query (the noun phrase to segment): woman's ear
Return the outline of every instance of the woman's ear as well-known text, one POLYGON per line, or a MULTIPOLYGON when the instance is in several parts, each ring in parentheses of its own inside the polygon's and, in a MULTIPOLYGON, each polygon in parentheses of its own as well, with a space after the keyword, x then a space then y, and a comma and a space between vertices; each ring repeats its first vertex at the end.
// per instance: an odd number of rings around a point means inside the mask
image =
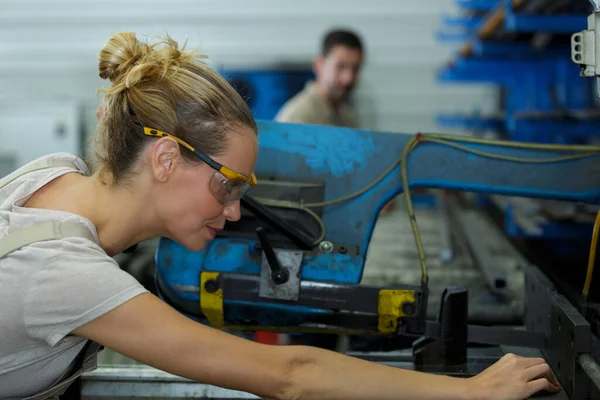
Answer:
POLYGON ((154 144, 151 150, 151 162, 154 178, 161 182, 166 182, 176 169, 178 165, 180 157, 180 148, 178 143, 170 137, 163 137, 154 144))

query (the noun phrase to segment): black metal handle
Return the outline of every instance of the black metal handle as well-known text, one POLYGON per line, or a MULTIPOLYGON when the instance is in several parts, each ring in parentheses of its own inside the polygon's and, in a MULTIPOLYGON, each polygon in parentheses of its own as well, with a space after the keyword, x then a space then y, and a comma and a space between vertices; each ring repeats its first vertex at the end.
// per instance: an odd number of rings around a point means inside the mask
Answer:
POLYGON ((245 208, 267 224, 287 237, 302 250, 310 250, 314 248, 314 240, 309 237, 303 232, 277 215, 271 210, 247 194, 240 199, 241 206, 245 208))
POLYGON ((281 266, 278 260, 271 244, 267 237, 266 230, 262 227, 258 227, 256 230, 257 235, 262 247, 262 249, 267 259, 267 261, 271 270, 271 277, 274 283, 278 285, 286 282, 289 278, 289 271, 285 268, 281 266))

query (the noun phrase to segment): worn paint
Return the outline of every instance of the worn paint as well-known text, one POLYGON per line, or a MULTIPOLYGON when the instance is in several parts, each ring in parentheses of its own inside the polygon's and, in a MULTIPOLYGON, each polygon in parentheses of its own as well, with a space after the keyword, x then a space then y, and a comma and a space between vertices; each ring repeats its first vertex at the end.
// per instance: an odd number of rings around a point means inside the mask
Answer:
MULTIPOLYGON (((298 155, 302 157, 307 166, 316 174, 330 174, 334 177, 341 177, 366 168, 369 157, 373 155, 375 148, 372 135, 365 131, 347 129, 342 136, 329 134, 327 127, 319 127, 319 135, 310 134, 315 128, 303 126, 299 127, 280 124, 285 128, 275 135, 271 134, 269 125, 261 125, 259 133, 259 145, 261 149, 272 149, 298 155), (333 153, 337 157, 330 157, 333 153)), ((289 165, 278 165, 278 168, 288 169, 289 165)), ((259 163, 262 162, 259 154, 259 163)))

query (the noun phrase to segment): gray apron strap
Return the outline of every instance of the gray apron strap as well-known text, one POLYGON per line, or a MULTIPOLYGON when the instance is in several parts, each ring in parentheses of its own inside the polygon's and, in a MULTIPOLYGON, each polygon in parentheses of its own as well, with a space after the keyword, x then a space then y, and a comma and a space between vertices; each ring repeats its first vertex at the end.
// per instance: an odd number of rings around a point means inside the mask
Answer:
MULTIPOLYGON (((96 243, 96 238, 87 226, 80 223, 64 222, 57 221, 28 227, 11 232, 7 235, 0 238, 0 259, 17 250, 34 243, 43 241, 56 240, 68 237, 82 237, 96 243)), ((97 369, 97 354, 103 347, 95 342, 88 341, 74 362, 72 373, 49 388, 35 395, 26 398, 23 400, 43 400, 58 399, 67 389, 70 385, 84 373, 97 369)), ((60 167, 78 168, 72 161, 53 159, 48 159, 31 163, 17 170, 0 180, 0 188, 4 187, 19 177, 30 172, 47 168, 60 167)))
POLYGON ((0 179, 0 188, 4 187, 18 178, 30 172, 31 172, 47 168, 55 168, 60 167, 77 168, 73 161, 66 160, 60 159, 42 159, 30 163, 18 169, 6 176, 0 179))
POLYGON ((96 242, 95 237, 88 227, 80 223, 70 223, 57 221, 38 225, 35 225, 17 230, 8 234, 0 239, 0 258, 1 258, 21 248, 37 242, 52 240, 56 240, 69 237, 82 237, 94 242, 96 242))
POLYGON ((86 345, 75 363, 75 371, 66 378, 49 388, 35 395, 24 398, 23 400, 44 400, 57 399, 66 392, 69 386, 85 373, 95 370, 97 367, 97 356, 99 351, 103 349, 102 345, 89 341, 86 345))

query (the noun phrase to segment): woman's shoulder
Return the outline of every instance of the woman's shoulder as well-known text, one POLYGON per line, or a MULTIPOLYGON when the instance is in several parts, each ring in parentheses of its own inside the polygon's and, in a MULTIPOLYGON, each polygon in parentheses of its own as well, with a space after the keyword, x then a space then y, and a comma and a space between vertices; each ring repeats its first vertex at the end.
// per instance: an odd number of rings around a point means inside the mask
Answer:
POLYGON ((51 180, 65 173, 76 171, 85 175, 89 175, 89 170, 83 159, 78 156, 68 153, 53 153, 33 160, 20 167, 4 177, 0 177, 0 210, 11 208, 18 200, 22 200, 36 191, 42 186, 51 180))
POLYGON ((82 157, 71 153, 63 152, 58 152, 56 153, 52 153, 32 160, 28 162, 14 171, 14 174, 18 176, 23 176, 28 173, 49 170, 65 168, 70 169, 74 169, 87 175, 89 174, 89 169, 82 157))

